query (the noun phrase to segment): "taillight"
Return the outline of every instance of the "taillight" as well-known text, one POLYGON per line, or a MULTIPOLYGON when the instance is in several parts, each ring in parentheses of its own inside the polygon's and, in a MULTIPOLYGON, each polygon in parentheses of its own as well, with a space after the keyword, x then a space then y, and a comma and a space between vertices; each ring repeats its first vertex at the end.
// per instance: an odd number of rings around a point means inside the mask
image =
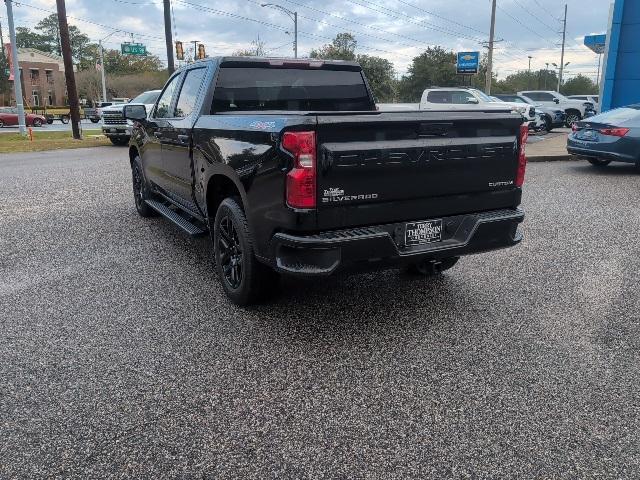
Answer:
POLYGON ((282 138, 282 147, 294 156, 294 164, 292 170, 287 174, 286 187, 286 193, 287 203, 290 207, 304 209, 309 209, 316 208, 316 141, 315 132, 305 131, 307 132, 285 132, 282 138))
POLYGON ((518 162, 518 166, 515 184, 518 187, 522 187, 524 182, 526 167, 527 162, 525 148, 526 150, 526 143, 528 139, 528 125, 521 125, 519 135, 519 147, 518 162))
POLYGON ((599 133, 603 135, 621 137, 625 136, 629 131, 629 129, 627 128, 604 128, 599 130, 599 133))

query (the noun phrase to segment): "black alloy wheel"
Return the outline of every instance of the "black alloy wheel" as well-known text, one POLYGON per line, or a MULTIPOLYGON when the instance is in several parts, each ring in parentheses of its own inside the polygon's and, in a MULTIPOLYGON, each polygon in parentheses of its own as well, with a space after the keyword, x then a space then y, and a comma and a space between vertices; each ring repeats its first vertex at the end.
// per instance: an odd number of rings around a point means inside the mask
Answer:
POLYGON ((145 217, 153 216, 154 210, 147 205, 146 201, 148 197, 146 183, 143 176, 140 158, 136 157, 132 164, 132 182, 134 198, 136 209, 140 216, 145 217))
POLYGON ((571 114, 567 114, 566 121, 566 126, 570 128, 573 124, 578 122, 582 119, 578 113, 569 113, 571 114))
POLYGON ((218 260, 220 263, 225 280, 231 288, 236 289, 241 285, 243 277, 243 253, 236 229, 229 215, 224 215, 220 220, 218 226, 219 230, 218 241, 218 260))
POLYGON ((233 303, 242 306, 253 304, 265 299, 276 291, 279 281, 279 276, 273 269, 257 260, 254 252, 253 241, 245 214, 239 197, 229 197, 222 201, 217 211, 211 232, 214 254, 218 276, 226 294, 233 303))
POLYGON ((41 119, 40 119, 37 118, 32 121, 32 126, 35 127, 41 127, 42 125, 43 124, 41 119))

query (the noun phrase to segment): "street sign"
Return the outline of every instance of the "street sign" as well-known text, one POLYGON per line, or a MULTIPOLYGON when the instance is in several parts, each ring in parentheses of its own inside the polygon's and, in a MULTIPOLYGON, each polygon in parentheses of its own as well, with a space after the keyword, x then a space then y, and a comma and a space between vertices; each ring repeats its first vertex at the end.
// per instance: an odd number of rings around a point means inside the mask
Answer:
POLYGON ((458 52, 457 57, 457 74, 461 74, 468 75, 477 74, 479 70, 480 58, 480 52, 458 52))
POLYGON ((136 43, 121 43, 121 53, 124 55, 141 55, 143 56, 147 54, 146 47, 145 45, 136 43))

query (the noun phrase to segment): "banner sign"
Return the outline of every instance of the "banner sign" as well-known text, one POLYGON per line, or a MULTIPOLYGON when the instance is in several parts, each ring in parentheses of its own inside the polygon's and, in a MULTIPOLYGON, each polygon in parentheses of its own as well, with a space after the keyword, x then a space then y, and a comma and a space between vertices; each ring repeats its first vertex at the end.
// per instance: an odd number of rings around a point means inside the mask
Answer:
POLYGON ((457 57, 457 74, 467 74, 465 75, 477 74, 479 70, 480 58, 480 52, 458 52, 457 57))

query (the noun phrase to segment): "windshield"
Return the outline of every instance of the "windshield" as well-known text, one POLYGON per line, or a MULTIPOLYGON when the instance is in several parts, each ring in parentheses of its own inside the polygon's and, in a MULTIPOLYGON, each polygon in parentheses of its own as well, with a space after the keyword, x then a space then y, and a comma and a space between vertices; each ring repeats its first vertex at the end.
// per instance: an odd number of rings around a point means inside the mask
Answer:
POLYGON ((130 103, 153 104, 157 99, 160 93, 159 91, 150 91, 148 92, 144 92, 139 95, 133 99, 130 103))
POLYGON ((479 90, 475 89, 470 89, 470 91, 474 93, 477 97, 486 102, 494 102, 497 100, 494 100, 483 92, 479 90))

